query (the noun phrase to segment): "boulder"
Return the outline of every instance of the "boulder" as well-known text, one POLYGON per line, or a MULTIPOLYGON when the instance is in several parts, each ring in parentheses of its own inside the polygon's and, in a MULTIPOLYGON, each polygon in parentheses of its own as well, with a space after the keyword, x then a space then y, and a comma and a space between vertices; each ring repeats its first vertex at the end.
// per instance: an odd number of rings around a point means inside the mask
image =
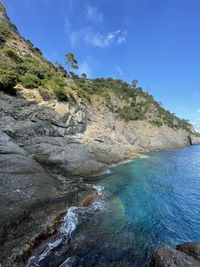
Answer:
POLYGON ((176 246, 176 249, 185 253, 188 255, 193 257, 200 261, 200 243, 196 242, 190 242, 182 244, 176 246))
POLYGON ((162 247, 154 251, 153 256, 151 267, 198 267, 200 266, 200 262, 195 259, 192 257, 178 250, 170 248, 164 247, 162 247))

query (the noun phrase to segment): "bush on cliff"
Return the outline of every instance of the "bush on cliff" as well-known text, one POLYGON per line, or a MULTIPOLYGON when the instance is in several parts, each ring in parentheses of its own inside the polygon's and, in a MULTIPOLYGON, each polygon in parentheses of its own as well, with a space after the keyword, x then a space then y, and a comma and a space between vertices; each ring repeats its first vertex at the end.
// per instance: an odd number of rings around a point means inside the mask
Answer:
POLYGON ((8 23, 4 22, 1 22, 0 25, 0 42, 5 42, 7 40, 11 33, 10 31, 10 27, 8 23))
POLYGON ((10 93, 14 94, 15 92, 15 90, 13 88, 17 83, 19 80, 18 67, 17 65, 11 58, 7 57, 2 53, 0 53, 0 89, 8 93, 10 93))
POLYGON ((26 73, 25 75, 20 78, 21 84, 26 88, 30 88, 30 89, 34 88, 38 88, 41 84, 41 80, 35 75, 34 74, 26 73))

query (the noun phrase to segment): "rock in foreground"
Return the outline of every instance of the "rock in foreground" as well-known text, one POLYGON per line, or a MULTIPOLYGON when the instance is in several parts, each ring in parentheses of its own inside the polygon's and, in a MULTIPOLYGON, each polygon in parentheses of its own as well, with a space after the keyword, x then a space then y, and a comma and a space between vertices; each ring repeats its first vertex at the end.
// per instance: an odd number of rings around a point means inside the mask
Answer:
POLYGON ((188 255, 189 255, 195 258, 200 261, 200 243, 196 242, 191 242, 193 243, 189 242, 191 243, 187 243, 181 244, 176 246, 176 249, 185 253, 188 255))
POLYGON ((200 249, 200 243, 185 243, 187 244, 182 244, 177 246, 177 249, 175 249, 164 247, 159 248, 154 251, 152 261, 151 267, 199 267, 200 265, 199 257, 200 249))

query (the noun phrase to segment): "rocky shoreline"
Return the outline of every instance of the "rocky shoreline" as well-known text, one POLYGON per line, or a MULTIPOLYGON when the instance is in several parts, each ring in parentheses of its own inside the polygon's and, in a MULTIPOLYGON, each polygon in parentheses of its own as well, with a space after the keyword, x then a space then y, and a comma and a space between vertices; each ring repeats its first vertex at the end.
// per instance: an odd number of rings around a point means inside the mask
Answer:
POLYGON ((7 224, 1 225, 1 237, 1 250, 0 254, 2 266, 8 267, 11 266, 23 266, 31 254, 34 249, 51 236, 56 234, 61 224, 66 213, 71 206, 89 206, 98 196, 97 191, 92 186, 85 184, 80 184, 76 183, 69 186, 65 186, 65 191, 55 198, 50 198, 44 202, 41 202, 33 206, 22 216, 15 217, 15 221, 11 221, 7 224))
POLYGON ((39 246, 43 240, 55 235, 60 226, 67 211, 73 206, 80 207, 91 206, 98 195, 96 189, 87 184, 85 180, 103 175, 111 168, 123 163, 141 152, 180 148, 195 144, 200 144, 200 138, 187 122, 178 118, 167 111, 147 93, 143 92, 141 88, 133 88, 121 80, 105 79, 94 80, 76 76, 80 79, 74 79, 63 69, 59 74, 59 69, 44 58, 40 50, 19 34, 16 26, 12 24, 6 13, 5 7, 0 2, 0 21, 2 28, 0 43, 1 54, 0 105, 0 204, 1 211, 0 222, 0 241, 1 249, 0 254, 2 267, 17 267, 24 266, 35 247, 39 246), (23 78, 34 76, 39 83, 32 86, 22 83, 23 78), (143 116, 133 116, 136 105, 143 116), (62 81, 61 87, 52 79, 56 77, 62 81), (58 98, 58 93, 63 94, 64 98, 58 98), (90 97, 90 91, 86 92, 88 88, 93 90, 90 97), (120 111, 127 116, 120 116, 120 111), (81 178, 86 179, 81 183, 81 178), (127 110, 132 114, 126 114, 127 110), (56 91, 57 86, 60 91, 56 91))
MULTIPOLYGON (((164 126, 159 128, 144 122, 135 121, 127 123, 119 119, 102 104, 97 104, 95 98, 93 104, 87 110, 82 106, 71 106, 67 103, 61 103, 55 102, 53 106, 49 104, 39 103, 35 100, 28 100, 20 96, 11 96, 0 93, 0 153, 1 157, 0 164, 1 191, 0 195, 2 215, 1 220, 1 256, 3 260, 2 265, 8 267, 12 261, 13 266, 21 266, 14 263, 17 255, 23 251, 24 244, 32 243, 36 244, 37 236, 41 237, 52 232, 51 225, 55 217, 66 212, 69 207, 73 205, 77 206, 82 205, 86 196, 91 194, 91 188, 77 182, 75 178, 87 178, 105 174, 109 169, 135 156, 140 152, 154 151, 164 149, 180 148, 189 145, 188 133, 183 130, 175 131, 164 126), (77 191, 81 199, 77 200, 77 191)), ((199 139, 193 135, 192 143, 198 143, 199 139)), ((26 251, 32 250, 32 245, 28 245, 26 251)))

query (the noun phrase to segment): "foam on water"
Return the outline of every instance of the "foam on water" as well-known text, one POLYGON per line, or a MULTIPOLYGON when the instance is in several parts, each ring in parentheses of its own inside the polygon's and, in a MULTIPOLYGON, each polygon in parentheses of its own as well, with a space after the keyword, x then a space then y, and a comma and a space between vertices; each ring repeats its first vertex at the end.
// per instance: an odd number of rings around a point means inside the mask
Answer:
POLYGON ((143 154, 139 154, 138 157, 138 158, 145 159, 149 158, 149 156, 143 154))
MULTIPOLYGON (((68 209, 67 213, 64 218, 63 223, 60 230, 63 235, 66 236, 70 236, 70 238, 72 234, 79 224, 81 224, 85 222, 97 211, 99 211, 103 209, 104 205, 103 199, 102 199, 92 203, 91 206, 87 207, 77 207, 73 206, 68 209)), ((104 188, 103 186, 92 186, 97 190, 97 194, 100 196, 102 196, 104 188)))
MULTIPOLYGON (((79 207, 73 206, 69 208, 65 216, 64 217, 62 224, 59 231, 60 231, 62 238, 59 239, 54 242, 50 243, 47 244, 46 247, 43 252, 39 255, 34 256, 30 257, 30 258, 26 266, 29 267, 37 267, 41 266, 40 263, 47 257, 51 254, 52 250, 54 250, 58 247, 63 244, 70 238, 71 238, 72 234, 80 224, 82 224, 86 222, 97 212, 103 210, 105 204, 103 200, 103 198, 93 202, 90 206, 86 207, 79 207)), ((104 188, 103 186, 93 186, 99 196, 102 196, 104 188)), ((60 266, 65 267, 71 266, 72 260, 71 258, 67 258, 65 262, 60 266)))

